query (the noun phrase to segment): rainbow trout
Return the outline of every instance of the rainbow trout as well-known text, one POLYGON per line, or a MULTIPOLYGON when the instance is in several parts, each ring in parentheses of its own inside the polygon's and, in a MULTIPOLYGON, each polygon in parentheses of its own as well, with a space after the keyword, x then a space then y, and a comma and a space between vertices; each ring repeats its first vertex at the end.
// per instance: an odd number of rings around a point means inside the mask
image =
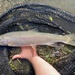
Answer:
POLYGON ((71 45, 75 46, 75 34, 67 35, 62 36, 62 35, 53 34, 40 32, 26 31, 19 31, 15 32, 11 32, 1 35, 0 36, 0 45, 5 46, 12 46, 17 47, 24 46, 37 45, 43 45, 56 46, 54 44, 58 42, 60 42, 71 45))

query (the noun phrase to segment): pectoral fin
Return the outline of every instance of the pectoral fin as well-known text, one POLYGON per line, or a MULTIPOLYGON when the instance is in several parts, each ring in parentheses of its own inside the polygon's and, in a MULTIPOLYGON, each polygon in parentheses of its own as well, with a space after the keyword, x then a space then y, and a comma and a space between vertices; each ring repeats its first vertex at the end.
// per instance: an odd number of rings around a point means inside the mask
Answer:
POLYGON ((49 42, 44 44, 52 47, 58 47, 58 44, 57 43, 53 43, 49 42))

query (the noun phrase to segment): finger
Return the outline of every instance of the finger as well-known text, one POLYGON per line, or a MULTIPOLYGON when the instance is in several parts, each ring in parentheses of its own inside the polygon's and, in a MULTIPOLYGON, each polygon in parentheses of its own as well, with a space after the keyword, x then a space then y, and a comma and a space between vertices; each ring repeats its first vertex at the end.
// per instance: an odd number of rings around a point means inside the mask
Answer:
POLYGON ((24 50, 31 50, 31 46, 22 46, 21 49, 24 50))
POLYGON ((35 48, 37 47, 32 45, 32 49, 33 49, 34 56, 38 55, 36 50, 38 50, 35 48))
POLYGON ((18 58, 22 58, 22 55, 20 54, 16 54, 18 55, 14 55, 12 58, 13 60, 18 58))

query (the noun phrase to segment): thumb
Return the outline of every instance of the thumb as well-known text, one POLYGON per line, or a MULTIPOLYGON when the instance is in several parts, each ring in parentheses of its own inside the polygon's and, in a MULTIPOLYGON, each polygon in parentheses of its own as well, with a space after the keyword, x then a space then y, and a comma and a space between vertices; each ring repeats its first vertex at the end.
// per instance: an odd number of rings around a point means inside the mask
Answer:
POLYGON ((13 60, 18 58, 22 58, 21 54, 16 54, 18 55, 14 55, 12 58, 13 60))

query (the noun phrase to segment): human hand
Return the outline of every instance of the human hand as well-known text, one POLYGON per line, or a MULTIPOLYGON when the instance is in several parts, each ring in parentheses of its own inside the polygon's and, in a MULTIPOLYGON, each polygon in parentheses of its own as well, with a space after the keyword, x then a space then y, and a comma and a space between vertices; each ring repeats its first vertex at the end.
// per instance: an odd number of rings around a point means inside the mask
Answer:
POLYGON ((33 57, 37 56, 36 47, 37 46, 23 46, 25 47, 21 47, 22 52, 20 54, 14 55, 12 59, 20 58, 27 59, 30 61, 31 61, 33 57))

